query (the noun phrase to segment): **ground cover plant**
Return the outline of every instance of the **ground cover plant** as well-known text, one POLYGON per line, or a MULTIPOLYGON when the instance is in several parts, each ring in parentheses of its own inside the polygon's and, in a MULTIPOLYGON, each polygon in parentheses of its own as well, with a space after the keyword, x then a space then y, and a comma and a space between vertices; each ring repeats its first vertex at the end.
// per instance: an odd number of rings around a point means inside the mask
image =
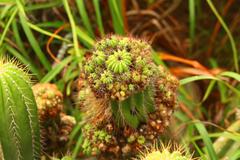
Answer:
POLYGON ((194 159, 209 160, 240 160, 240 80, 239 67, 240 33, 238 29, 240 21, 239 2, 234 0, 187 0, 75 0, 0 0, 0 159, 11 160, 15 159, 24 160, 76 160, 93 159, 106 160, 111 159, 160 160, 190 160, 194 159))

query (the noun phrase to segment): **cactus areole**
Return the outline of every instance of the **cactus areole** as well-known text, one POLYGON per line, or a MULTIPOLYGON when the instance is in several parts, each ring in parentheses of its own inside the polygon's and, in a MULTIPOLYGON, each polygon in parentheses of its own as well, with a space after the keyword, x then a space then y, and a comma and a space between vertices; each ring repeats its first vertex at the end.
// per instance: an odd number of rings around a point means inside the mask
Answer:
POLYGON ((40 160, 40 136, 38 119, 36 102, 35 102, 33 93, 32 92, 30 84, 30 80, 27 74, 21 67, 20 65, 13 61, 8 60, 1 58, 0 61, 0 127, 0 140, 5 160, 40 160))

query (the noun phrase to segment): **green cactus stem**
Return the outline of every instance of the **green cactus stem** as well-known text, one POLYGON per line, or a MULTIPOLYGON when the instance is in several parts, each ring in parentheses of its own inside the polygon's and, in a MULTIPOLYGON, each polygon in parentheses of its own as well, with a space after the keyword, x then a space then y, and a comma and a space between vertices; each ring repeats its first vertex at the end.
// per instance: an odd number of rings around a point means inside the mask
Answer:
POLYGON ((121 126, 125 125, 120 123, 127 123, 127 125, 132 126, 130 127, 136 128, 139 126, 140 122, 146 122, 148 114, 155 111, 154 101, 152 93, 150 88, 148 88, 143 91, 135 94, 131 96, 125 100, 121 101, 115 101, 117 100, 112 101, 111 105, 114 117, 116 121, 116 123, 120 125, 121 126), (123 118, 123 122, 122 120, 123 118))
POLYGON ((25 71, 17 62, 8 60, 2 58, 0 61, 0 127, 0 140, 5 160, 39 160, 40 158, 41 145, 40 144, 40 135, 37 108, 33 93, 31 89, 30 83, 30 79, 28 75, 25 71))

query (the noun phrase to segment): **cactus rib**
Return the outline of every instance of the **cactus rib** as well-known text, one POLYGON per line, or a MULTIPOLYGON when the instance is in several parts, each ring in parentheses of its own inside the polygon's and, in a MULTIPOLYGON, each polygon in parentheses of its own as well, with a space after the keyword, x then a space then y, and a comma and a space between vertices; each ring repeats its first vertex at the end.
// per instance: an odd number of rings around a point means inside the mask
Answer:
POLYGON ((16 62, 0 59, 0 121, 0 125, 3 126, 0 130, 0 139, 5 160, 15 159, 20 160, 40 160, 40 135, 36 104, 30 85, 30 79, 23 69, 16 62))

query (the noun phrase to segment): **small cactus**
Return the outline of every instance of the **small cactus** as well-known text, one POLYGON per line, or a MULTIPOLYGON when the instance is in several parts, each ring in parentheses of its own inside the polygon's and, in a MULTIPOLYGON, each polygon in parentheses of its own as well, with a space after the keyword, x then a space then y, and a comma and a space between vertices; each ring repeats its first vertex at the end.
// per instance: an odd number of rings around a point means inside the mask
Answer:
POLYGON ((44 84, 38 83, 32 87, 38 108, 38 111, 40 119, 43 121, 50 118, 52 119, 56 118, 63 109, 63 97, 62 93, 58 90, 56 85, 47 83, 42 83, 44 84))
POLYGON ((31 91, 30 80, 29 75, 24 71, 26 70, 14 60, 7 60, 2 58, 0 61, 0 127, 0 140, 5 160, 36 160, 40 159, 40 135, 38 118, 37 111, 37 107, 32 90, 31 91))
MULTIPOLYGON (((161 143, 161 147, 153 147, 146 151, 146 153, 142 152, 140 156, 133 160, 193 160, 192 155, 187 153, 188 152, 184 151, 183 147, 176 145, 173 148, 170 143, 166 146, 162 144, 161 143)), ((195 160, 197 160, 196 157, 195 160)))
POLYGON ((47 146, 44 151, 50 154, 54 154, 61 153, 65 152, 66 148, 65 148, 67 143, 69 139, 69 136, 73 128, 76 123, 76 121, 74 117, 66 115, 63 110, 63 96, 61 92, 60 92, 55 84, 45 83, 37 83, 32 87, 35 97, 37 103, 39 118, 41 121, 41 134, 43 138, 42 140, 45 145, 47 146))

